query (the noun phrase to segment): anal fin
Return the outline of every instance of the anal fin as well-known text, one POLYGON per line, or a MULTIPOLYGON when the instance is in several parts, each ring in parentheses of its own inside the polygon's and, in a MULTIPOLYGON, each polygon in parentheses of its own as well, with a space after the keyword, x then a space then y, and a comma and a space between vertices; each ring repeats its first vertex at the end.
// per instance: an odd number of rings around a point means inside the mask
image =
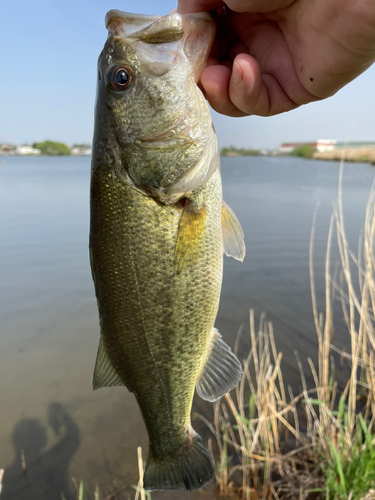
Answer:
POLYGON ((222 340, 221 335, 218 330, 214 328, 210 349, 204 366, 196 385, 197 392, 202 399, 213 402, 220 398, 225 394, 235 387, 241 378, 242 372, 241 364, 228 345, 222 340))
POLYGON ((121 378, 117 373, 114 368, 106 352, 104 342, 101 336, 98 350, 93 379, 93 391, 103 387, 121 386, 125 385, 121 378))
POLYGON ((244 239, 244 234, 241 226, 235 214, 227 204, 223 200, 222 205, 222 215, 221 220, 222 224, 223 244, 223 250, 226 255, 234 258, 242 262, 245 256, 246 250, 244 239))

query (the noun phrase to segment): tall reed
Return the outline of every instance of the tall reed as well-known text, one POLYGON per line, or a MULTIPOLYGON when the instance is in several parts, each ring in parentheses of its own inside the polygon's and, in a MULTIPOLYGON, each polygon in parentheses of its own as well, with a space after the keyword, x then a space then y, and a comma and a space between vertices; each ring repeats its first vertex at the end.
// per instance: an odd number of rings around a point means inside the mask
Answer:
POLYGON ((325 266, 325 313, 318 313, 315 289, 313 258, 314 247, 315 215, 311 232, 310 255, 310 275, 313 313, 318 343, 318 362, 316 367, 310 357, 308 363, 314 382, 314 387, 308 387, 300 357, 295 353, 302 384, 302 393, 296 396, 290 387, 285 387, 281 366, 282 355, 276 348, 272 324, 262 315, 256 332, 253 310, 250 311, 251 350, 243 366, 243 376, 236 390, 214 405, 214 423, 202 417, 214 435, 219 455, 216 476, 221 494, 236 492, 241 498, 293 500, 300 499, 365 499, 375 498, 371 483, 375 484, 375 467, 371 467, 375 444, 373 430, 375 415, 375 334, 374 330, 375 292, 375 191, 372 187, 367 207, 363 234, 357 256, 349 247, 345 231, 342 196, 343 162, 340 166, 338 200, 334 207, 329 229, 325 266), (334 318, 333 314, 334 302, 337 298, 341 303, 343 314, 350 337, 350 353, 344 353, 333 345, 334 318), (348 381, 340 393, 335 377, 332 352, 338 352, 348 365, 348 381), (331 274, 331 242, 335 232, 337 240, 342 270, 331 274), (359 459, 357 473, 366 476, 360 489, 358 481, 352 474, 353 450, 359 459), (354 278, 353 267, 357 274, 357 283, 354 278), (338 485, 337 492, 331 484, 338 485))

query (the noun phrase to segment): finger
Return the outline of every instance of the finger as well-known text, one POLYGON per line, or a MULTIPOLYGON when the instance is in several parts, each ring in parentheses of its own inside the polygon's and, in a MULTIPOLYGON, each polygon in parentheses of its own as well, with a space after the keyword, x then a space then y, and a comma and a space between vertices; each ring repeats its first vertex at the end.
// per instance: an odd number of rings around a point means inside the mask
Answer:
POLYGON ((212 46, 210 55, 215 58, 219 60, 221 60, 225 58, 228 54, 230 49, 230 43, 226 35, 222 33, 222 32, 218 30, 216 34, 216 36, 212 46))
POLYGON ((260 97, 261 89, 261 73, 259 65, 251 56, 244 54, 240 54, 234 59, 232 72, 229 84, 229 98, 238 109, 247 114, 251 114, 254 107, 257 103, 260 97))
POLYGON ((238 42, 232 46, 229 52, 229 57, 232 61, 240 54, 246 54, 248 53, 248 49, 245 44, 241 41, 238 42))
MULTIPOLYGON (((252 57, 259 65, 262 75, 271 75, 275 78, 272 81, 278 82, 278 90, 277 95, 281 96, 285 93, 289 99, 300 105, 318 99, 308 91, 302 84, 299 77, 300 73, 296 69, 296 64, 284 34, 278 25, 267 20, 251 23, 253 15, 241 14, 230 12, 230 22, 234 24, 237 28, 246 50, 240 44, 236 44, 232 49, 230 53, 232 57, 236 54, 238 58, 241 50, 252 57)), ((274 85, 272 87, 272 94, 275 90, 274 85)), ((281 100, 286 103, 286 97, 281 100)))
MULTIPOLYGON (((226 14, 223 8, 219 8, 216 13, 216 35, 212 46, 210 55, 216 59, 221 60, 228 56, 229 51, 231 46, 238 40, 238 36, 235 31, 228 22, 226 14)), ((182 14, 184 14, 187 12, 177 11, 182 14)), ((193 12, 190 9, 189 12, 193 12)), ((186 0, 183 1, 186 3, 186 0)))
MULTIPOLYGON (((219 61, 213 57, 209 56, 207 62, 207 67, 217 65, 219 64, 219 61)), ((202 85, 201 81, 199 80, 197 84, 199 88, 203 93, 205 96, 206 98, 206 94, 205 90, 202 85)))
POLYGON ((218 65, 219 63, 219 61, 213 57, 210 56, 207 61, 207 67, 209 66, 218 65))
POLYGON ((217 10, 226 4, 232 10, 236 12, 261 13, 266 13, 286 8, 297 0, 227 0, 223 1, 219 0, 179 0, 177 11, 182 14, 206 11, 207 12, 217 10))
POLYGON ((214 65, 206 68, 201 75, 201 84, 207 99, 214 110, 222 114, 235 117, 245 116, 245 113, 237 109, 235 105, 230 101, 229 94, 229 84, 231 76, 231 71, 228 67, 221 65, 214 65))
POLYGON ((296 0, 236 0, 225 0, 225 2, 230 9, 236 12, 243 13, 245 12, 250 13, 266 13, 286 8, 296 1, 296 0))
POLYGON ((200 12, 209 12, 218 10, 224 6, 224 2, 221 0, 178 0, 177 12, 181 14, 195 13, 200 12))
POLYGON ((228 68, 232 73, 232 69, 233 63, 232 61, 228 59, 220 61, 220 62, 216 59, 212 57, 209 57, 206 66, 222 65, 228 68))
POLYGON ((236 108, 244 114, 255 114, 261 116, 269 116, 290 110, 298 107, 298 104, 291 100, 285 92, 279 82, 271 75, 262 75, 259 65, 255 59, 246 54, 240 54, 235 59, 233 63, 233 69, 229 84, 229 99, 236 108))
MULTIPOLYGON (((209 56, 207 63, 207 67, 216 65, 223 66, 227 68, 232 72, 232 61, 228 60, 219 61, 214 58, 210 57, 209 56)), ((200 80, 197 85, 199 85, 198 86, 205 96, 207 98, 205 90, 200 80)))

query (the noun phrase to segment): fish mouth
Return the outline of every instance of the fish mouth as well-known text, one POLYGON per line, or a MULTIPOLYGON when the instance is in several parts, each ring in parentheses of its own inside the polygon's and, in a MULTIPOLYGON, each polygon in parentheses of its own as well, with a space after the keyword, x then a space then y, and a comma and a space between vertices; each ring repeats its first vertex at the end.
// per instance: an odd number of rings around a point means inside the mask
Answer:
POLYGON ((207 64, 207 60, 213 43, 216 31, 216 24, 212 16, 208 13, 204 12, 193 14, 187 14, 183 15, 175 12, 163 17, 128 13, 117 10, 111 10, 106 14, 105 21, 106 27, 111 35, 122 38, 127 38, 153 45, 164 44, 168 44, 176 42, 182 45, 178 46, 190 62, 193 69, 195 81, 198 82, 201 74, 207 64))
POLYGON ((134 32, 141 30, 146 27, 158 20, 159 20, 161 16, 157 16, 138 14, 127 13, 119 10, 112 9, 106 14, 105 19, 105 26, 109 31, 121 29, 123 33, 123 36, 129 35, 134 32))
POLYGON ((184 20, 182 16, 176 13, 172 13, 164 17, 133 14, 126 13, 116 10, 112 10, 107 13, 105 20, 106 26, 111 34, 124 38, 130 38, 152 44, 168 43, 180 40, 185 33, 184 24, 184 20))

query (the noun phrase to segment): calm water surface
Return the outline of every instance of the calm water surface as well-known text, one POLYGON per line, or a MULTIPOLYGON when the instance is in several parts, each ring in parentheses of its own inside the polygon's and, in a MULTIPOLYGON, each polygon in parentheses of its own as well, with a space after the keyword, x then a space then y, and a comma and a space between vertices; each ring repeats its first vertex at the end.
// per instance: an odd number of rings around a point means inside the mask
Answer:
MULTIPOLYGON (((88 258, 89 192, 90 158, 2 158, 0 164, 0 465, 5 471, 2 499, 59 500, 63 491, 67 499, 72 498, 71 477, 84 480, 89 489, 99 482, 103 493, 110 493, 127 482, 134 484, 137 472, 136 449, 140 444, 147 451, 147 436, 134 396, 121 387, 92 392, 91 383, 99 336, 98 317, 88 258), (28 474, 22 474, 20 450, 24 450, 28 474)), ((244 332, 239 354, 243 359, 249 350, 248 331, 249 308, 254 308, 257 322, 263 310, 273 322, 278 348, 283 351, 284 376, 298 391, 299 385, 293 353, 296 348, 303 361, 309 356, 315 358, 316 340, 311 309, 308 262, 309 240, 314 210, 319 202, 315 247, 316 277, 319 309, 324 311, 324 257, 332 203, 337 198, 338 164, 287 158, 223 158, 222 163, 224 198, 239 217, 245 233, 247 252, 244 264, 225 258, 222 296, 216 325, 232 347, 241 324, 244 332)), ((345 229, 354 250, 364 221, 365 206, 374 177, 375 168, 364 164, 345 165, 344 184, 345 229)), ((196 398, 193 409, 211 418, 212 406, 196 398)), ((341 326, 336 329, 335 343, 341 347, 349 342, 341 326)), ((186 494, 174 495, 159 492, 153 498, 185 498, 186 494)), ((208 438, 201 423, 195 420, 194 426, 208 438)), ((337 257, 335 245, 332 253, 337 257)))

